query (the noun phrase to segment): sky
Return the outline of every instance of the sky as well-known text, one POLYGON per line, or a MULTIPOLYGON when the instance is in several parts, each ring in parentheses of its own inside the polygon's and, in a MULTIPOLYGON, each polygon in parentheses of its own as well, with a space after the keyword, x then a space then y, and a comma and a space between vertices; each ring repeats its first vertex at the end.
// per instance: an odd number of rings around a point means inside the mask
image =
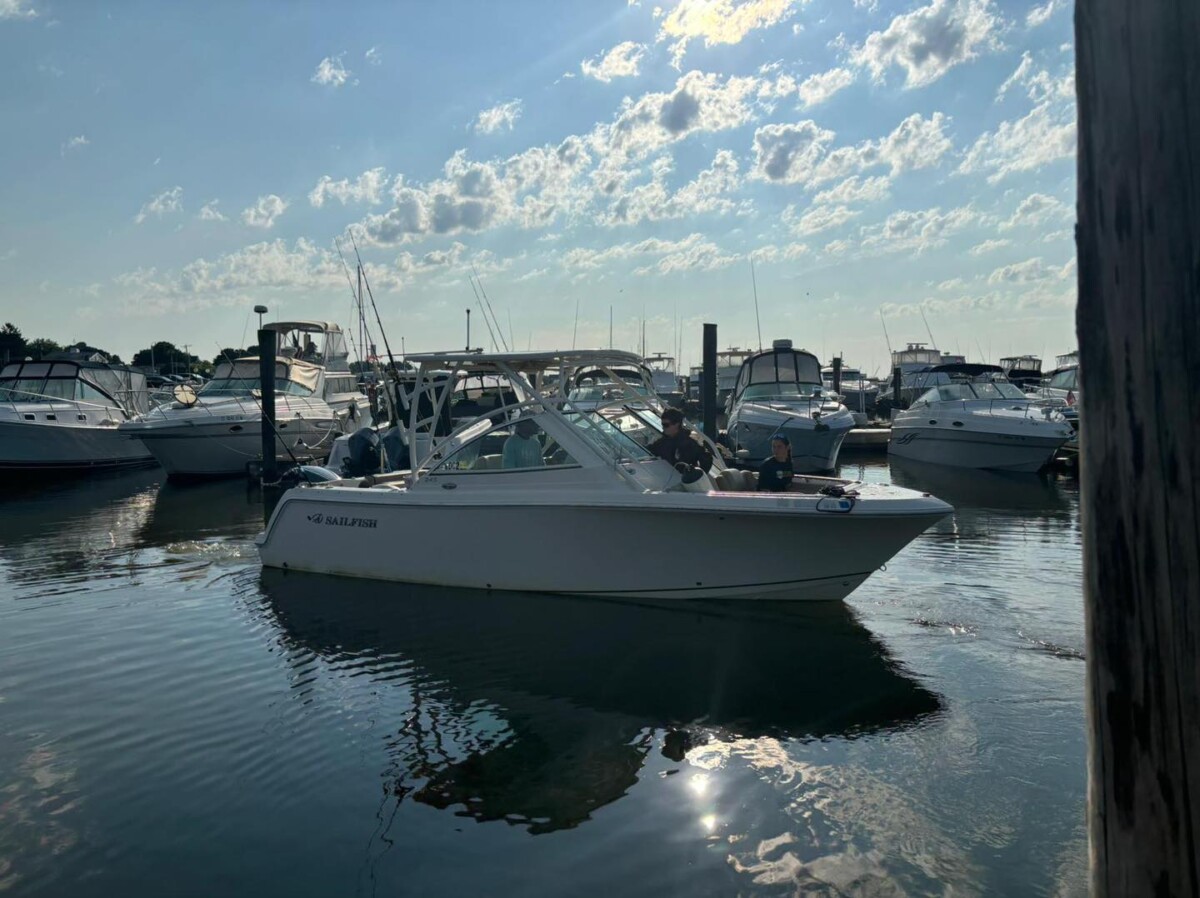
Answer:
POLYGON ((352 268, 356 243, 392 350, 431 351, 464 347, 466 309, 473 309, 471 344, 492 348, 472 281, 483 284, 504 342, 520 350, 609 345, 644 347, 698 365, 703 322, 717 323, 719 346, 756 347, 777 338, 882 375, 888 368, 888 345, 920 340, 980 362, 1028 352, 1050 359, 1075 347, 1075 111, 1073 30, 1068 0, 700 0, 560 2, 331 3, 0 0, 0 317, 32 336, 103 346, 125 357, 161 338, 206 358, 253 340, 255 303, 269 306, 269 319, 327 318, 357 335, 357 316, 338 243, 352 268))

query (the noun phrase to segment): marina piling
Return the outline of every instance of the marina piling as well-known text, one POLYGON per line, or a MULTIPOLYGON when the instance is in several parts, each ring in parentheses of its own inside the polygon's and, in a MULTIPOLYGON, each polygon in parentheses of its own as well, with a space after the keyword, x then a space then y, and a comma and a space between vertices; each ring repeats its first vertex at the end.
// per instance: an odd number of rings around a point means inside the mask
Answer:
POLYGON ((715 440, 718 434, 717 427, 717 378, 716 374, 717 362, 717 325, 706 323, 703 325, 702 390, 703 432, 711 439, 715 440))
POLYGON ((843 361, 840 355, 832 359, 832 367, 833 393, 841 394, 842 368, 843 361))
POLYGON ((259 329, 258 340, 260 367, 260 401, 262 413, 261 440, 262 463, 261 468, 261 481, 266 484, 272 484, 278 481, 278 470, 275 447, 275 382, 276 332, 268 329, 259 329))
POLYGON ((898 366, 893 369, 892 388, 892 404, 893 408, 900 408, 902 397, 902 369, 898 366))
POLYGON ((1200 550, 1200 449, 1194 419, 1200 371, 1200 232, 1196 228, 1200 207, 1200 75, 1194 48, 1200 43, 1200 6, 1193 0, 1078 0, 1075 15, 1078 116, 1078 307, 1081 479, 1089 725, 1089 826, 1092 895, 1200 895, 1200 550))

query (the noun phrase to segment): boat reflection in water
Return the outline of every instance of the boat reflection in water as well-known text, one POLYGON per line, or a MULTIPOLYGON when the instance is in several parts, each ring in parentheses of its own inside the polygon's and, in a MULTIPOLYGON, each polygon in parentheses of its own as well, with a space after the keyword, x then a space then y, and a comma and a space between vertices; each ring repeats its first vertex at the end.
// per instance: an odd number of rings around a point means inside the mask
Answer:
POLYGON ((648 754, 657 748, 674 761, 703 741, 765 736, 787 739, 845 738, 908 727, 939 711, 939 699, 900 670, 842 602, 797 608, 794 603, 755 603, 752 608, 711 603, 659 605, 512 593, 482 593, 397 584, 348 585, 345 579, 265 569, 260 584, 295 664, 310 670, 312 654, 350 676, 370 675, 382 690, 408 689, 412 704, 386 729, 391 794, 483 821, 504 820, 539 834, 576 826, 598 808, 622 797, 635 783, 648 754))
POLYGON ((263 495, 259 488, 242 480, 212 480, 185 483, 165 482, 158 489, 150 512, 137 534, 137 544, 144 546, 162 546, 183 542, 229 538, 252 538, 264 524, 263 495))
POLYGON ((976 513, 983 510, 1015 513, 1025 517, 1031 512, 1044 512, 1048 514, 1067 514, 1070 505, 1057 478, 1051 475, 955 468, 891 456, 888 460, 892 483, 910 489, 932 493, 952 505, 958 515, 976 513))

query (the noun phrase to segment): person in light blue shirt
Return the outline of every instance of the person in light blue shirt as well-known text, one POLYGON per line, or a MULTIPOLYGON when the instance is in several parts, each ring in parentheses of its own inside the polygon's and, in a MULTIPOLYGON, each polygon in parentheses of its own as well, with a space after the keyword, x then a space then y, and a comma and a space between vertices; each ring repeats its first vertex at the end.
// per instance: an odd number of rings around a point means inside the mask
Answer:
POLYGON ((544 463, 541 444, 536 435, 539 429, 537 423, 531 418, 522 418, 516 422, 514 434, 506 440, 502 453, 502 468, 507 469, 541 467, 544 463))

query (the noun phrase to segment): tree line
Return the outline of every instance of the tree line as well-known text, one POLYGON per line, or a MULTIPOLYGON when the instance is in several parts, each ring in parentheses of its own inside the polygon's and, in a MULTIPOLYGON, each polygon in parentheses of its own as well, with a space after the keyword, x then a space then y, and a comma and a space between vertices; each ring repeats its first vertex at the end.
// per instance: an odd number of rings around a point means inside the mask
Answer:
MULTIPOLYGON (((256 353, 255 349, 226 347, 211 360, 205 360, 168 341, 159 341, 136 352, 128 364, 145 372, 164 375, 194 373, 210 375, 218 362, 256 353)), ((18 326, 8 321, 0 329, 0 362, 6 363, 26 359, 40 360, 59 353, 69 352, 91 356, 97 353, 104 355, 111 363, 126 364, 117 353, 82 342, 71 344, 61 344, 52 339, 42 337, 26 339, 18 326)))

